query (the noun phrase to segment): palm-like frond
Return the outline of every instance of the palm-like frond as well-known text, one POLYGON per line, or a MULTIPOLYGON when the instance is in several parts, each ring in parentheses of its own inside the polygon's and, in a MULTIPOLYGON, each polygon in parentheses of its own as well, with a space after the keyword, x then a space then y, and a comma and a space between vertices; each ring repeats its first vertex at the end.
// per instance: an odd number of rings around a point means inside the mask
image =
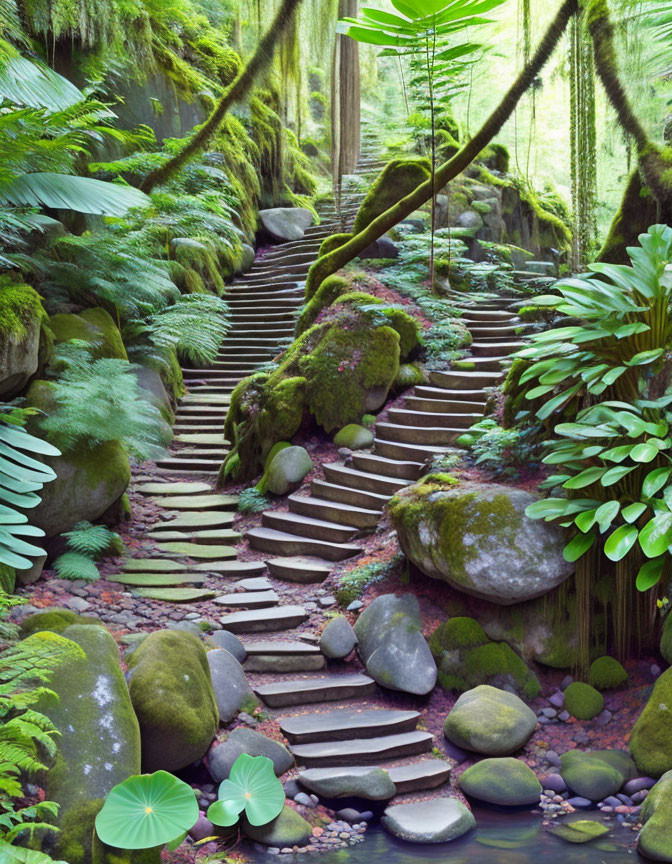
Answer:
POLYGON ((56 111, 70 107, 84 100, 84 95, 74 84, 45 65, 22 57, 19 52, 0 40, 0 98, 14 105, 46 109, 56 111))
POLYGON ((36 172, 16 177, 10 182, 0 186, 0 203, 16 206, 43 206, 54 209, 66 209, 89 214, 119 216, 125 214, 129 209, 144 206, 148 202, 147 195, 129 186, 122 186, 90 178, 58 174, 47 172, 36 172))

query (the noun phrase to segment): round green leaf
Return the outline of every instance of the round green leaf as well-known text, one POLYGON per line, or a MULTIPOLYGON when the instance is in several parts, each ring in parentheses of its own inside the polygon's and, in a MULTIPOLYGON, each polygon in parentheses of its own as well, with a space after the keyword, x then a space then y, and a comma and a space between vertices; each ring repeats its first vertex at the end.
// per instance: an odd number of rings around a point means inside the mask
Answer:
POLYGON ((142 849, 156 847, 175 840, 177 836, 189 830, 197 822, 199 810, 194 790, 184 782, 165 771, 158 771, 153 774, 133 776, 113 787, 95 821, 96 830, 99 837, 106 844, 126 849, 142 849))
POLYGON ((225 827, 229 827, 237 823, 240 815, 245 806, 244 801, 240 801, 238 795, 234 800, 219 800, 213 803, 209 808, 207 812, 207 817, 213 824, 225 827))
POLYGON ((661 557, 649 561, 642 565, 637 576, 636 583, 637 589, 642 592, 646 591, 658 584, 662 575, 665 557, 661 557))
POLYGON ((612 561, 616 562, 622 560, 628 553, 636 541, 638 536, 638 529, 633 525, 622 525, 611 534, 605 543, 604 548, 605 555, 612 561))
POLYGON ((591 532, 588 534, 579 533, 566 545, 563 551, 563 556, 568 562, 573 563, 583 556, 592 546, 595 540, 595 534, 591 532))
POLYGON ((644 442, 635 446, 630 453, 630 458, 634 461, 640 463, 647 463, 653 461, 658 456, 659 448, 648 442, 644 442))
POLYGON ((253 825, 257 826, 266 824, 279 815, 285 805, 285 793, 282 785, 275 775, 272 761, 265 756, 253 757, 247 754, 241 754, 233 765, 229 778, 220 784, 219 799, 223 806, 215 812, 215 816, 229 818, 234 811, 238 814, 244 809, 248 821, 253 825))
POLYGON ((672 513, 664 511, 659 513, 648 522, 640 532, 639 537, 640 546, 645 554, 648 558, 656 558, 665 552, 672 539, 672 513))
POLYGON ((649 473, 643 481, 642 492, 645 497, 650 497, 656 494, 667 482, 672 472, 672 467, 664 467, 653 470, 649 473))
POLYGON ((603 533, 608 529, 620 510, 620 502, 616 500, 606 502, 597 509, 595 519, 600 528, 600 532, 603 533))

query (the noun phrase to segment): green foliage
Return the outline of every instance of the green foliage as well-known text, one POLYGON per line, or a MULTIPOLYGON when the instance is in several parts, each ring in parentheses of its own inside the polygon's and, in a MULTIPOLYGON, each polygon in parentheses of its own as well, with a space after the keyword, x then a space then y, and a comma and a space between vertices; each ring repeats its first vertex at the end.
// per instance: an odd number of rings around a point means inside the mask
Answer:
POLYGON ((68 551, 59 556, 54 562, 53 566, 60 578, 74 581, 80 579, 88 582, 95 581, 101 577, 95 562, 107 554, 120 554, 123 550, 123 542, 118 534, 103 525, 94 525, 87 521, 79 522, 71 531, 62 535, 66 538, 68 551))
POLYGON ((114 787, 109 793, 102 808, 94 820, 97 836, 108 845, 125 849, 148 849, 168 843, 174 849, 198 819, 199 812, 194 789, 168 772, 160 770, 148 775, 133 776, 114 787))
POLYGON ((541 448, 538 440, 539 432, 538 426, 528 426, 504 428, 493 418, 484 418, 473 425, 458 440, 459 445, 470 449, 477 465, 481 465, 495 475, 515 477, 519 475, 521 468, 531 465, 538 461, 541 455, 541 448))
POLYGON ((271 505, 265 494, 254 487, 250 487, 241 491, 238 496, 238 512, 242 514, 247 514, 261 512, 267 509, 271 505))
POLYGON ((340 606, 346 607, 352 602, 360 599, 367 587, 383 579, 399 565, 402 559, 400 555, 396 555, 391 560, 378 562, 374 561, 361 564, 342 574, 338 578, 338 585, 336 589, 336 597, 340 606))
POLYGON ((44 550, 22 538, 33 538, 45 536, 43 531, 29 524, 28 516, 16 508, 31 510, 40 503, 39 493, 45 484, 56 479, 55 471, 32 456, 59 456, 61 451, 47 442, 29 434, 21 427, 30 412, 20 410, 0 403, 0 494, 0 516, 0 564, 24 570, 32 565, 31 558, 41 556, 44 550))
POLYGON ((208 817, 214 824, 226 827, 236 824, 242 812, 252 826, 262 826, 272 821, 281 813, 285 804, 285 794, 282 784, 275 774, 272 760, 264 756, 253 757, 247 754, 241 754, 232 766, 229 777, 220 784, 217 801, 208 808, 208 817))
POLYGON ((565 691, 565 708, 571 715, 577 719, 586 721, 594 719, 603 709, 604 705, 604 699, 600 692, 592 686, 575 680, 565 691))
POLYGON ((55 560, 53 566, 60 578, 73 581, 78 580, 82 580, 88 582, 95 581, 100 578, 100 573, 94 561, 87 555, 77 552, 65 552, 55 560))
POLYGON ((589 683, 598 690, 607 690, 616 688, 625 683, 628 679, 628 675, 626 671, 623 667, 616 659, 609 656, 604 656, 596 659, 591 665, 589 672, 589 683))

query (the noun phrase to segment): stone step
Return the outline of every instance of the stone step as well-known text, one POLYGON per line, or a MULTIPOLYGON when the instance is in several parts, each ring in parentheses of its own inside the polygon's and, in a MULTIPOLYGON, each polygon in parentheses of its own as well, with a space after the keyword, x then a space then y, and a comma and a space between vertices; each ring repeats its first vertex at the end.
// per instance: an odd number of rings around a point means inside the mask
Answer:
POLYGON ((179 531, 175 530, 153 530, 147 532, 146 537, 159 542, 184 542, 205 545, 234 544, 239 542, 243 539, 241 534, 230 529, 217 528, 217 529, 196 530, 184 529, 179 531))
POLYGON ((470 307, 455 308, 457 312, 462 311, 462 318, 471 321, 494 322, 509 322, 514 314, 506 309, 487 309, 474 306, 470 307))
POLYGON ((230 546, 224 545, 212 545, 189 542, 182 540, 171 542, 158 542, 156 548, 158 552, 165 552, 176 556, 203 559, 222 560, 228 558, 235 558, 237 554, 236 549, 230 546))
POLYGON ((291 751, 299 765, 321 767, 350 765, 387 759, 403 758, 430 751, 433 747, 434 737, 430 732, 415 730, 414 731, 362 739, 356 738, 345 741, 332 741, 292 745, 291 751))
POLYGON ((375 528, 380 517, 379 511, 364 509, 355 506, 342 504, 323 499, 295 494, 289 496, 287 500, 291 511, 298 514, 362 529, 370 529, 375 528))
POLYGON ((202 459, 193 459, 167 458, 158 460, 155 463, 159 469, 163 469, 170 474, 207 474, 212 476, 216 476, 221 466, 221 459, 214 460, 202 459))
POLYGON ((234 522, 235 514, 231 511, 185 511, 178 517, 155 523, 148 530, 155 531, 165 530, 169 531, 192 530, 211 529, 229 526, 234 522))
POLYGON ((292 655, 298 655, 315 656, 322 655, 318 645, 300 641, 264 640, 247 641, 243 640, 243 644, 247 653, 249 656, 260 655, 275 655, 279 656, 292 655))
MULTIPOLYGON (((225 353, 230 350, 230 340, 247 339, 253 340, 253 346, 257 344, 255 340, 260 339, 259 333, 264 332, 264 338, 279 340, 285 339, 293 333, 293 324, 289 321, 287 324, 268 326, 265 330, 246 327, 241 325, 231 328, 224 342, 221 347, 219 354, 225 353)), ((246 357, 250 355, 246 351, 246 357)))
MULTIPOLYGON (((463 389, 466 391, 471 391, 496 386, 504 377, 504 372, 498 372, 454 371, 436 371, 430 372, 430 382, 435 385, 448 388, 463 389)), ((480 392, 478 396, 482 399, 484 393, 480 392)))
POLYGON ((221 448, 223 444, 227 444, 230 442, 225 442, 221 433, 213 432, 208 433, 191 431, 187 433, 181 432, 175 436, 174 440, 179 444, 212 445, 221 448))
POLYGON ((295 512, 266 511, 262 515, 262 525, 275 530, 330 543, 338 543, 347 542, 357 533, 352 527, 302 515, 295 512))
POLYGON ((221 418, 223 420, 226 416, 226 406, 190 405, 183 405, 178 410, 179 414, 192 417, 199 419, 203 422, 213 418, 217 419, 221 418))
POLYGON ((452 453, 455 448, 441 446, 439 445, 422 445, 383 440, 379 438, 374 438, 374 448, 376 454, 392 460, 406 461, 423 462, 423 472, 426 473, 426 463, 438 455, 452 453))
POLYGON ((330 562, 315 558, 311 559, 296 557, 285 557, 283 558, 269 559, 266 564, 271 575, 281 580, 304 584, 321 583, 329 576, 333 568, 330 562))
POLYGON ((482 417, 486 404, 485 399, 480 403, 474 401, 424 398, 415 396, 409 396, 404 399, 404 408, 414 412, 427 412, 441 414, 452 414, 450 415, 462 414, 470 418, 475 416, 482 417))
POLYGON ((415 730, 420 715, 418 711, 375 709, 350 709, 346 708, 320 713, 302 714, 281 718, 279 722, 280 728, 287 740, 292 744, 350 740, 355 736, 359 738, 372 738, 379 737, 381 733, 393 734, 415 730))
POLYGON ((472 390, 466 389, 443 388, 436 386, 423 386, 415 386, 413 393, 413 398, 417 397, 422 399, 467 402, 472 403, 476 402, 480 405, 486 405, 486 396, 481 388, 472 390))
POLYGON ((389 499, 389 495, 383 495, 333 484, 321 479, 314 479, 311 484, 311 492, 318 498, 324 499, 369 510, 380 512, 389 499))
POLYGON ((506 324, 491 326, 485 326, 481 324, 472 322, 465 322, 462 318, 462 323, 466 324, 475 342, 490 339, 500 339, 504 341, 509 337, 515 338, 526 325, 520 324, 506 324))
POLYGON ((252 548, 274 555, 301 556, 313 556, 332 561, 339 561, 356 556, 362 552, 361 547, 351 544, 326 542, 302 537, 292 534, 266 527, 261 527, 248 530, 246 537, 252 548))
POLYGON ((189 570, 210 572, 229 577, 252 577, 260 575, 266 572, 266 566, 264 562, 258 561, 240 561, 236 559, 234 560, 227 560, 209 561, 192 565, 189 570))
POLYGON ((472 343, 469 349, 471 353, 475 358, 488 357, 500 357, 504 355, 509 355, 524 348, 527 343, 519 340, 515 341, 501 341, 489 342, 481 341, 472 343))
POLYGON ((332 675, 323 677, 281 681, 257 686, 253 690, 268 707, 275 708, 367 697, 375 692, 376 686, 373 679, 363 674, 349 674, 347 675, 332 675))
POLYGON ((173 483, 165 482, 149 482, 132 486, 132 491, 140 493, 144 495, 169 495, 182 496, 190 494, 200 494, 209 493, 211 489, 209 484, 204 482, 177 482, 173 483))
POLYGON ((451 773, 451 765, 442 759, 428 759, 420 762, 389 767, 387 770, 397 789, 397 794, 408 794, 436 788, 449 781, 451 773))
POLYGON ((452 429, 468 427, 483 417, 482 413, 447 413, 416 411, 405 408, 401 409, 391 409, 388 413, 389 420, 395 424, 406 426, 425 426, 444 427, 452 429))
MULTIPOLYGON (((404 426, 391 423, 377 423, 376 428, 376 434, 379 439, 402 443, 435 445, 446 446, 454 445, 460 435, 464 434, 465 428, 447 428, 439 426, 433 427, 411 426, 404 426)), ((423 465, 417 475, 421 477, 423 465)))
POLYGON ((373 492, 377 494, 391 496, 404 487, 411 484, 412 480, 391 477, 360 470, 346 466, 342 462, 326 463, 322 466, 327 481, 334 484, 373 492))
POLYGON ((292 629, 300 625, 308 618, 308 614, 304 608, 295 604, 251 611, 233 612, 220 618, 219 621, 224 629, 234 633, 245 633, 268 632, 292 629))
MULTIPOLYGON (((421 476, 423 469, 422 463, 412 462, 401 462, 374 454, 364 453, 354 453, 353 462, 355 468, 360 471, 382 475, 389 477, 407 480, 416 480, 421 476)), ((376 427, 376 431, 388 425, 378 423, 376 427)))
POLYGON ((504 356, 480 357, 468 356, 453 363, 450 371, 467 371, 479 373, 497 371, 502 368, 502 363, 510 358, 504 356))
POLYGON ((179 573, 141 572, 126 572, 105 577, 107 581, 134 587, 175 587, 189 584, 199 586, 205 582, 208 575, 188 572, 179 573))
POLYGON ((213 394, 209 395, 201 394, 183 396, 179 401, 180 410, 185 406, 189 405, 210 406, 210 407, 221 406, 228 407, 230 401, 230 397, 226 395, 221 395, 213 394))
POLYGON ((258 577, 244 578, 233 583, 235 588, 241 591, 264 591, 271 590, 273 587, 271 581, 265 576, 258 577))
POLYGON ((238 498, 234 496, 222 494, 207 494, 209 495, 173 496, 161 496, 153 497, 152 500, 155 504, 168 510, 195 510, 199 511, 214 510, 229 510, 237 508, 238 498))
MULTIPOLYGON (((220 435, 224 424, 226 415, 207 417, 200 417, 180 412, 175 415, 176 419, 175 425, 184 430, 188 434, 195 430, 206 428, 213 430, 220 430, 220 435)), ((221 437, 220 443, 224 440, 221 437)))
POLYGON ((260 609, 278 606, 279 598, 277 594, 274 590, 262 591, 238 592, 220 595, 213 601, 219 605, 234 608, 260 609))
POLYGON ((243 665, 246 673, 253 672, 267 674, 280 674, 314 672, 322 670, 326 665, 326 658, 320 654, 315 655, 295 654, 259 654, 247 658, 243 665))

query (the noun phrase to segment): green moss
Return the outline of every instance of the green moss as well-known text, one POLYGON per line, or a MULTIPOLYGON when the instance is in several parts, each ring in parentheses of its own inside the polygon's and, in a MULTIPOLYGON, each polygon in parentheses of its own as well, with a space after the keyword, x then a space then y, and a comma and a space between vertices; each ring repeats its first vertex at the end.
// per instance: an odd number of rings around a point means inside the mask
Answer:
POLYGON ((668 669, 657 680, 649 700, 634 727, 630 741, 630 750, 639 770, 645 775, 657 778, 672 769, 672 723, 670 719, 672 710, 672 669, 668 669))
POLYGON ((352 239, 353 234, 349 233, 339 233, 327 237, 322 243, 319 250, 318 257, 321 257, 334 251, 352 239))
POLYGON ((8 594, 13 593, 16 585, 16 577, 15 570, 7 565, 3 564, 0 564, 0 591, 3 591, 8 594))
POLYGON ((667 772, 649 793, 642 806, 641 819, 643 826, 639 839, 638 850, 648 859, 664 862, 672 862, 672 772, 667 772))
POLYGON ((296 329, 297 335, 303 334, 313 324, 323 310, 334 303, 341 295, 347 294, 351 287, 348 280, 337 275, 332 275, 323 281, 317 291, 304 308, 297 322, 296 329))
POLYGON ((354 222, 353 234, 357 234, 364 230, 377 217, 415 190, 420 185, 430 179, 430 169, 429 160, 422 158, 401 158, 390 161, 376 179, 361 205, 354 222))
POLYGON ((591 720, 601 713, 604 707, 604 699, 600 692, 593 687, 582 682, 573 682, 565 691, 565 708, 571 715, 577 719, 586 721, 591 720))
POLYGON ((668 664, 672 665, 672 615, 668 614, 664 622, 660 645, 660 651, 663 657, 668 664))
POLYGON ((477 157, 477 161, 481 163, 487 168, 491 170, 495 170, 502 174, 508 173, 509 169, 510 157, 508 149, 503 145, 495 143, 491 143, 477 157))
POLYGON ((103 799, 94 799, 70 808, 61 821, 60 833, 57 837, 57 854, 70 864, 89 864, 92 860, 92 854, 94 834, 94 821, 103 804, 103 799))
POLYGON ((93 359, 104 358, 128 359, 119 330, 113 319, 105 309, 99 308, 86 309, 77 315, 66 313, 62 313, 52 316, 49 320, 49 326, 54 334, 56 343, 64 342, 76 339, 92 344, 92 355, 93 359))
POLYGON ((480 624, 474 619, 469 617, 453 617, 436 628, 431 635, 429 642, 430 649, 435 657, 439 657, 444 651, 454 651, 486 644, 489 640, 480 624))
POLYGON ((595 659, 590 667, 589 680, 591 685, 599 690, 606 690, 613 689, 627 682, 628 678, 627 672, 619 662, 610 656, 605 656, 595 659))
POLYGON ((399 368, 399 372, 395 381, 395 388, 400 389, 405 389, 423 384, 425 381, 425 374, 422 366, 418 363, 402 363, 399 368))
POLYGON ((23 619, 20 626, 21 639, 26 638, 34 633, 46 631, 56 633, 62 633, 65 629, 74 624, 85 625, 100 625, 99 619, 89 616, 81 616, 70 610, 63 608, 56 608, 33 614, 23 619))
POLYGON ((20 343, 27 338, 29 325, 36 321, 43 323, 47 317, 38 294, 33 288, 25 284, 13 282, 8 275, 0 276, 0 340, 10 339, 14 342, 20 343))

